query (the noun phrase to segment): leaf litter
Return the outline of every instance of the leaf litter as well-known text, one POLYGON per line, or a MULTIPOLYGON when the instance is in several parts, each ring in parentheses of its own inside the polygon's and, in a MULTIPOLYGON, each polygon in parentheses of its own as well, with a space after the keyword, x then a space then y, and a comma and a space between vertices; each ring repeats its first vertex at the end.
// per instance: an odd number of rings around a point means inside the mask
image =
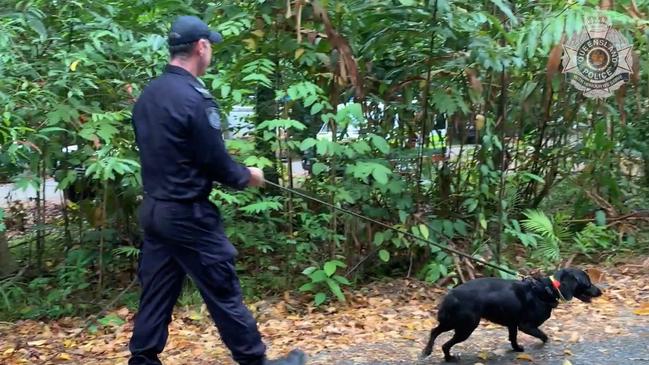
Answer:
MULTIPOLYGON (((310 355, 309 364, 334 364, 344 358, 347 364, 394 361, 414 364, 427 339, 428 333, 436 323, 434 315, 439 301, 446 289, 411 279, 400 279, 387 282, 375 283, 346 294, 350 300, 315 309, 309 297, 286 294, 282 297, 247 304, 256 318, 271 357, 279 356, 299 347, 310 355)), ((28 320, 0 324, 0 364, 84 364, 109 365, 126 364, 129 355, 128 346, 135 313, 126 308, 119 308, 105 315, 96 333, 81 330, 85 323, 84 318, 66 318, 48 322, 28 320)), ((549 335, 550 341, 563 346, 564 364, 571 364, 571 345, 613 336, 628 336, 633 324, 649 326, 649 266, 628 264, 609 269, 591 269, 590 275, 604 290, 604 295, 588 304, 575 300, 559 306, 541 328, 549 335)), ((169 330, 169 340, 160 360, 167 364, 215 364, 234 365, 204 306, 200 308, 176 308, 169 330)), ((503 354, 508 350, 506 329, 484 321, 468 340, 454 347, 454 351, 475 352, 481 362, 503 354)), ((522 353, 515 356, 515 363, 539 363, 534 354, 522 353)), ((537 346, 538 340, 519 333, 519 342, 524 346, 537 346)), ((441 357, 440 343, 436 343, 433 356, 441 357)))

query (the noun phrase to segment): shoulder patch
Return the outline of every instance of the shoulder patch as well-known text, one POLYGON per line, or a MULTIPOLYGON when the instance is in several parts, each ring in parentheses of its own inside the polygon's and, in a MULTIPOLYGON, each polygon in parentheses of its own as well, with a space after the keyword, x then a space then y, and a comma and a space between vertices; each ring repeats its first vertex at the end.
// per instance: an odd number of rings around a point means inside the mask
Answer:
POLYGON ((205 111, 209 123, 212 128, 219 130, 221 129, 221 120, 218 109, 215 107, 208 107, 205 111))
POLYGON ((201 86, 192 84, 193 88, 199 92, 205 99, 211 99, 213 98, 210 92, 205 88, 201 86))

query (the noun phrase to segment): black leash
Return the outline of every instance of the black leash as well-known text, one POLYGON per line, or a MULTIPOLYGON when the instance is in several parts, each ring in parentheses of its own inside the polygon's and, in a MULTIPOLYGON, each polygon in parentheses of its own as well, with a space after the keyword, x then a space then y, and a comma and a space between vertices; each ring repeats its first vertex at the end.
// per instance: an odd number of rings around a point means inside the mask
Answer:
POLYGON ((362 220, 368 221, 383 227, 400 233, 408 237, 422 241, 446 251, 466 258, 492 268, 515 276, 522 277, 522 275, 510 270, 488 262, 465 253, 458 250, 432 241, 415 235, 409 232, 396 228, 390 226, 374 219, 367 217, 347 209, 341 208, 317 198, 267 180, 264 180, 266 184, 270 185, 319 203, 342 212, 356 217, 362 220))

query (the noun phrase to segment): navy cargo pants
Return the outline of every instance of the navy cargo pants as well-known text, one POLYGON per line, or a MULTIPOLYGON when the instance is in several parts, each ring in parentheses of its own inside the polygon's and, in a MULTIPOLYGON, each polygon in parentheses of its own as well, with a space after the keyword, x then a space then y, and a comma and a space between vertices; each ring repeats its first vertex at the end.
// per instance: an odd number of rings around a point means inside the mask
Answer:
POLYGON ((142 245, 138 274, 142 289, 139 306, 129 347, 132 354, 128 365, 161 365, 158 355, 164 350, 168 336, 168 326, 171 321, 173 308, 180 294, 185 275, 189 275, 198 288, 223 341, 230 350, 235 361, 242 365, 262 365, 266 349, 254 318, 243 303, 242 294, 234 264, 236 251, 225 236, 217 208, 207 200, 193 203, 183 203, 155 200, 147 196, 140 207, 140 224, 144 231, 144 241, 142 245))

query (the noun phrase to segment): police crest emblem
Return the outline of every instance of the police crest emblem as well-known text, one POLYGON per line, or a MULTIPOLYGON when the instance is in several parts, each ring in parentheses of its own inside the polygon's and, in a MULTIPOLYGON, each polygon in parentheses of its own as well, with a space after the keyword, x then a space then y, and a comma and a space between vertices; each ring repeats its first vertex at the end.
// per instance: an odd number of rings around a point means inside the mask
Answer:
POLYGON ((215 129, 220 130, 221 128, 221 120, 218 109, 214 107, 210 107, 206 109, 206 113, 208 121, 211 127, 215 129))
POLYGON ((584 93, 585 97, 601 99, 609 97, 627 81, 632 71, 632 46, 621 33, 612 28, 605 17, 585 18, 585 29, 571 37, 563 46, 564 52, 562 61, 563 71, 573 86, 584 93))

